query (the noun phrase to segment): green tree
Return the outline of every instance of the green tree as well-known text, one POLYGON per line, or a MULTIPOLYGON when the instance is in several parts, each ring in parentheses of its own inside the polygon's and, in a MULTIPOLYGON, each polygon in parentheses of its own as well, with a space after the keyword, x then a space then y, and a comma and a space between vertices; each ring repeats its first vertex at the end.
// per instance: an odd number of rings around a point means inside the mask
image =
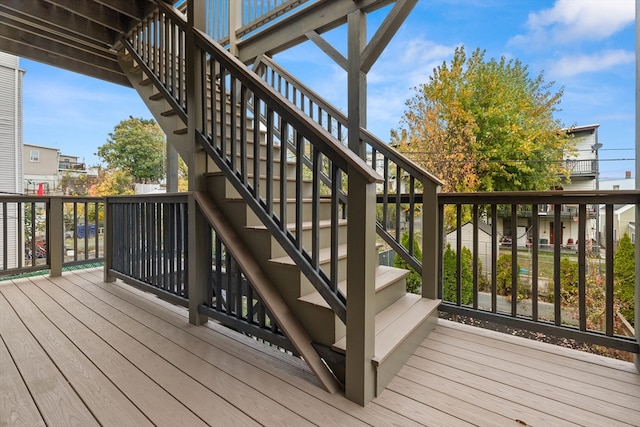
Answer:
POLYGON ((454 192, 475 191, 547 190, 559 182, 559 172, 566 173, 561 161, 565 152, 573 150, 574 144, 565 133, 558 131, 563 125, 553 117, 561 100, 563 89, 552 93, 553 82, 545 84, 542 73, 534 78, 530 77, 528 67, 517 60, 485 60, 485 51, 475 50, 468 58, 463 47, 458 47, 450 64, 444 63, 435 69, 428 82, 416 88, 415 96, 406 101, 406 109, 399 129, 392 131, 391 143, 430 171, 446 180, 444 191, 454 192))
MULTIPOLYGON (((394 257, 394 266, 398 268, 409 270, 410 272, 406 279, 406 286, 407 292, 416 293, 420 293, 422 286, 422 278, 419 273, 412 268, 408 264, 400 255, 396 254, 394 257)), ((422 255, 417 239, 414 238, 414 257, 421 261, 422 255)), ((402 234, 401 243, 407 250, 409 246, 409 236, 406 232, 402 234)))
MULTIPOLYGON (((457 266, 456 253, 448 243, 443 256, 443 300, 451 302, 457 302, 457 279, 458 273, 457 266)), ((467 247, 462 247, 461 256, 461 266, 460 270, 461 280, 461 304, 470 305, 473 300, 473 286, 472 253, 467 247)))
POLYGON ((124 171, 133 177, 134 182, 141 183, 160 180, 164 175, 164 163, 165 137, 163 132, 155 120, 129 117, 129 119, 122 121, 115 126, 106 143, 98 148, 97 155, 105 161, 108 169, 124 171))
POLYGON ((634 306, 635 272, 635 246, 631 241, 630 237, 625 233, 621 239, 618 247, 614 255, 614 275, 615 297, 619 305, 621 314, 632 324, 634 324, 634 306))

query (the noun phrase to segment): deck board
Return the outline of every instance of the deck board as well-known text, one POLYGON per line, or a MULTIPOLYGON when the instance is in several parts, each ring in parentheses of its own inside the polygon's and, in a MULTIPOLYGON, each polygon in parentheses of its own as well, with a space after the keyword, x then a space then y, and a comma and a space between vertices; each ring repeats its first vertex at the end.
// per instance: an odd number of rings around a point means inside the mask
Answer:
POLYGON ((631 364, 445 321, 441 321, 379 397, 364 408, 346 400, 341 393, 325 393, 304 363, 212 322, 202 326, 189 325, 187 311, 120 282, 104 283, 101 268, 69 272, 58 278, 44 276, 0 282, 0 425, 146 425, 297 425, 458 426, 472 425, 489 426, 640 425, 640 377, 631 364))

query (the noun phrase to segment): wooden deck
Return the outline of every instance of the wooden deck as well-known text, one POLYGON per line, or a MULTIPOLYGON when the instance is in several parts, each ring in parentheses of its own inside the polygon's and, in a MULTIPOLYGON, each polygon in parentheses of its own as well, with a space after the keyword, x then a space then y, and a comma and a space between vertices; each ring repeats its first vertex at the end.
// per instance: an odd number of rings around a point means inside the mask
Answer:
POLYGON ((73 426, 144 426, 253 425, 404 426, 421 425, 444 426, 483 425, 487 426, 640 425, 640 376, 631 364, 444 321, 440 323, 382 394, 364 409, 341 397, 324 392, 302 362, 214 324, 198 327, 187 324, 187 312, 121 283, 103 283, 101 268, 66 273, 57 279, 44 276, 0 282, 0 426, 73 426))

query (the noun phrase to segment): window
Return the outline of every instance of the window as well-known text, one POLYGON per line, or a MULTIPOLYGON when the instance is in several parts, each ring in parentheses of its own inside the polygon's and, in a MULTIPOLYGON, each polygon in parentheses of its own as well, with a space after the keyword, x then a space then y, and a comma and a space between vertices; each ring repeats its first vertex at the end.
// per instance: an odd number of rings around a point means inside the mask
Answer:
POLYGON ((39 150, 30 150, 30 161, 33 162, 39 162, 40 157, 39 154, 39 150))
POLYGON ((620 190, 620 186, 618 185, 613 185, 613 190, 620 190))

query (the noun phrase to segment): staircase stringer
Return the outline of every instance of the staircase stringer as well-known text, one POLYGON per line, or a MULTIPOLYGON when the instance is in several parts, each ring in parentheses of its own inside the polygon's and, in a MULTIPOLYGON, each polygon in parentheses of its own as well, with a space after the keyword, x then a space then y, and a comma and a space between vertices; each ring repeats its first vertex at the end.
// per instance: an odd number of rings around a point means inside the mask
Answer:
POLYGON ((225 245, 242 269, 248 280, 269 310, 279 326, 314 373, 328 392, 334 393, 341 389, 341 386, 313 347, 311 338, 255 260, 246 246, 235 232, 231 225, 209 196, 204 193, 194 192, 194 197, 200 210, 210 224, 216 231, 225 245))

